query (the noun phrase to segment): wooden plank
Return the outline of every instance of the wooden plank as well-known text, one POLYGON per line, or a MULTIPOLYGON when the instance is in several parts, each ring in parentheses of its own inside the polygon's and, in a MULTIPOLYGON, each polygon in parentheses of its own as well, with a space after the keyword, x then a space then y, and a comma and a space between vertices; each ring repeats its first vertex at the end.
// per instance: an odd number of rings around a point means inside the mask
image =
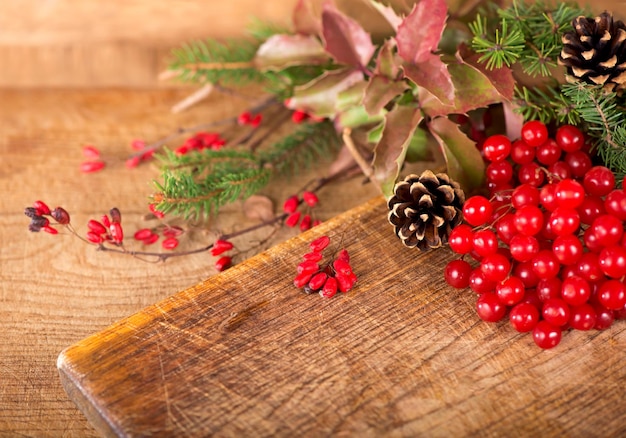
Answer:
POLYGON ((621 322, 604 332, 569 332, 557 348, 546 352, 536 348, 529 334, 517 334, 504 322, 492 325, 479 321, 473 309, 474 293, 449 289, 441 278, 444 264, 453 257, 447 249, 421 253, 402 247, 386 222, 384 200, 377 198, 201 283, 164 300, 66 349, 59 357, 58 366, 64 386, 95 427, 104 435, 135 436, 294 436, 354 435, 359 436, 462 436, 623 436, 626 431, 624 390, 626 386, 626 329, 621 322), (329 300, 303 294, 291 285, 295 269, 310 240, 325 233, 337 247, 347 247, 360 282, 353 291, 329 300))

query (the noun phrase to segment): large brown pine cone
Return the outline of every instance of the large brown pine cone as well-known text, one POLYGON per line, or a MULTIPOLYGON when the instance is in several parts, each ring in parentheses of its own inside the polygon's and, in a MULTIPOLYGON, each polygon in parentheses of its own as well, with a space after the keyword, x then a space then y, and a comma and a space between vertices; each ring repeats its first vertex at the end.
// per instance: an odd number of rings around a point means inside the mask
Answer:
POLYGON ((580 15, 571 22, 575 30, 565 33, 562 37, 563 46, 559 59, 559 63, 567 67, 567 80, 571 82, 577 80, 592 84, 603 85, 610 91, 618 91, 626 89, 626 27, 622 21, 615 21, 611 13, 605 12, 592 19, 580 15))
POLYGON ((426 170, 419 176, 411 174, 394 186, 394 194, 388 201, 389 212, 388 217, 389 222, 394 226, 396 234, 406 247, 416 247, 422 250, 439 247, 446 243, 452 229, 462 221, 462 209, 465 199, 465 195, 457 182, 451 180, 447 174, 440 173, 436 175, 431 170, 426 170))

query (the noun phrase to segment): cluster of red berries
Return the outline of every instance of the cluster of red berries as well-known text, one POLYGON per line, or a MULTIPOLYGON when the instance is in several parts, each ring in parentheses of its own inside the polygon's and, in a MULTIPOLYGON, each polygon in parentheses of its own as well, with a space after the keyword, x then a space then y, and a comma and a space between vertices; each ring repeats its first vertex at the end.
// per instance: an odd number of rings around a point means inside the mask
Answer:
POLYGON ((134 233, 134 239, 141 242, 145 245, 151 245, 157 242, 162 235, 164 238, 161 243, 162 248, 168 250, 173 250, 179 246, 179 237, 185 232, 182 227, 174 225, 163 225, 152 228, 144 228, 140 229, 134 233))
POLYGON ((221 256, 216 261, 214 265, 215 269, 219 272, 223 271, 229 268, 232 264, 232 256, 224 254, 233 249, 234 245, 230 241, 223 239, 217 239, 213 244, 210 252, 212 256, 221 256))
POLYGON ((199 132, 186 139, 182 145, 175 149, 175 154, 181 156, 193 151, 200 151, 206 149, 219 150, 225 145, 226 141, 219 133, 211 132, 199 132))
POLYGON ((245 111, 240 114, 237 119, 237 123, 240 125, 248 125, 254 128, 258 127, 261 124, 263 117, 261 113, 253 114, 249 111, 245 111))
POLYGON ((318 219, 314 219, 311 210, 317 206, 319 200, 316 194, 310 191, 304 191, 301 198, 296 195, 293 195, 287 198, 283 204, 283 212, 287 214, 285 221, 285 225, 289 227, 296 227, 299 223, 300 230, 305 231, 320 224, 322 222, 318 219), (301 205, 305 205, 305 211, 298 210, 301 205))
POLYGON ((121 222, 121 211, 117 208, 111 208, 108 215, 102 215, 99 221, 94 219, 90 219, 87 224, 88 230, 86 234, 86 239, 90 242, 96 244, 101 244, 105 242, 108 242, 118 246, 122 244, 124 238, 124 234, 121 222))
MULTIPOLYGON (((130 169, 138 166, 141 162, 151 160, 154 156, 155 149, 151 149, 139 155, 134 156, 126 160, 126 167, 130 169)), ((133 139, 130 144, 131 148, 135 151, 142 151, 146 146, 146 141, 139 139, 133 139)))
POLYGON ((66 225, 70 223, 70 216, 68 212, 61 207, 57 207, 53 210, 50 209, 47 204, 42 201, 38 200, 33 203, 33 206, 25 208, 24 214, 31 219, 29 226, 29 230, 32 232, 44 231, 50 234, 58 234, 58 230, 51 225, 49 217, 53 219, 58 225, 66 225))
POLYGON ((298 288, 303 288, 304 292, 308 294, 318 292, 322 297, 331 298, 339 291, 345 293, 352 289, 357 280, 350 264, 350 258, 347 250, 343 249, 338 253, 337 257, 328 262, 320 264, 323 259, 323 250, 328 247, 331 239, 327 236, 322 236, 311 242, 309 246, 310 251, 303 256, 303 261, 297 267, 297 274, 294 280, 294 285, 298 288))
POLYGON ((86 160, 81 163, 80 168, 81 172, 86 173, 92 173, 97 172, 101 170, 105 167, 105 163, 100 157, 100 152, 95 146, 91 145, 87 145, 83 147, 82 152, 86 160))
POLYGON ((553 139, 549 137, 547 127, 539 121, 529 121, 522 127, 521 138, 513 142, 503 135, 490 136, 484 142, 482 152, 489 164, 486 171, 490 197, 472 196, 463 205, 464 223, 453 229, 449 238, 450 248, 456 253, 469 256, 480 265, 473 266, 463 258, 451 262, 446 266, 444 277, 455 288, 470 288, 478 294, 476 309, 480 319, 491 322, 501 321, 507 314, 513 328, 520 332, 531 332, 536 345, 545 349, 554 347, 561 341, 562 331, 569 329, 586 330, 608 328, 614 320, 626 317, 626 240, 623 223, 626 218, 626 191, 616 188, 614 174, 605 166, 594 166, 586 147, 584 135, 578 128, 568 125, 558 127, 553 139))

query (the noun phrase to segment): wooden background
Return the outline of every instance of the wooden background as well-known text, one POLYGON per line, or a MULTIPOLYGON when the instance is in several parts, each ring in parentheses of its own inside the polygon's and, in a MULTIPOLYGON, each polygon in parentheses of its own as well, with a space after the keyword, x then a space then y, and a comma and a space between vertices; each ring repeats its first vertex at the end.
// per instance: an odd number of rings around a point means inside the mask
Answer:
MULTIPOLYGON (((0 412, 0 436, 92 436, 96 433, 62 390, 54 361, 64 348, 157 301, 196 284, 212 275, 212 258, 201 255, 157 265, 99 253, 70 237, 29 234, 23 208, 38 198, 69 209, 77 226, 117 205, 124 212, 127 229, 143 226, 147 194, 151 192, 150 181, 158 176, 158 170, 148 166, 129 172, 123 165, 131 138, 157 139, 180 127, 237 114, 246 101, 214 95, 205 104, 179 115, 170 115, 169 108, 189 93, 189 88, 159 83, 155 78, 165 65, 169 49, 187 40, 210 35, 217 36, 239 35, 251 16, 285 22, 294 0, 234 0, 226 1, 174 0, 166 2, 147 0, 115 0, 104 2, 64 0, 4 0, 0 2, 0 210, 0 412), (88 143, 98 146, 109 164, 107 171, 93 176, 78 173, 82 146, 88 143)), ((320 218, 327 219, 378 194, 355 179, 339 190, 321 195, 333 200, 320 207, 320 218)), ((214 226, 224 229, 245 223, 239 206, 233 206, 214 226)), ((268 194, 278 202, 300 185, 301 180, 273 188, 268 194)), ((626 11, 624 0, 594 2, 594 8, 608 7, 616 11, 626 11)), ((271 245, 294 234, 286 233, 276 236, 271 245)), ((301 176, 306 181, 313 173, 301 176)))

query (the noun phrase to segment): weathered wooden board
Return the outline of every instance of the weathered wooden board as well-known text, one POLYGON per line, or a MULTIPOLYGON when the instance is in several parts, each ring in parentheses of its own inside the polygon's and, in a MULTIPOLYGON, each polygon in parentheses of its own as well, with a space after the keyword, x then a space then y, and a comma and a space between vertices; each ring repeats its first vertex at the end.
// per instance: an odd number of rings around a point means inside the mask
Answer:
POLYGON ((569 332, 556 350, 542 351, 534 345, 530 335, 517 334, 505 323, 489 324, 479 321, 473 309, 474 293, 449 289, 442 279, 442 268, 452 255, 445 249, 422 254, 402 247, 386 224, 384 200, 377 198, 206 281, 154 305, 63 351, 57 363, 66 390, 101 434, 127 436, 328 436, 456 436, 476 434, 487 436, 623 436, 626 432, 626 398, 625 324, 616 324, 606 332, 569 332), (330 235, 334 244, 348 248, 360 283, 353 291, 329 300, 303 294, 292 286, 293 273, 310 240, 322 234, 330 235))

